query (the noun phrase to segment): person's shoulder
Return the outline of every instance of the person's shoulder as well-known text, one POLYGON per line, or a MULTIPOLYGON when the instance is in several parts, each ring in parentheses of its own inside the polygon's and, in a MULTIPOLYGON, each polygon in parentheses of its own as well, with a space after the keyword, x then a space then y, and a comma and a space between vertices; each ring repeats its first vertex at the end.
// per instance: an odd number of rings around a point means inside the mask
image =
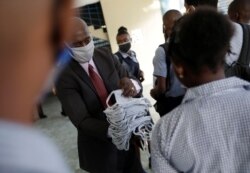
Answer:
POLYGON ((241 28, 241 25, 238 23, 232 21, 231 24, 234 29, 238 29, 241 28))
POLYGON ((156 49, 154 59, 154 61, 159 61, 163 62, 164 61, 165 63, 165 58, 166 54, 164 48, 160 46, 156 49))
POLYGON ((170 141, 174 133, 182 115, 182 107, 181 105, 179 106, 169 113, 165 115, 159 120, 155 126, 155 130, 156 130, 158 135, 161 135, 161 137, 163 140, 167 140, 170 141))
POLYGON ((156 50, 156 52, 160 53, 164 53, 165 55, 165 51, 163 46, 159 45, 156 50))
POLYGON ((95 48, 94 53, 94 58, 98 58, 110 60, 113 59, 114 56, 110 48, 106 47, 97 47, 99 48, 95 48))
POLYGON ((232 40, 236 40, 233 38, 241 38, 243 35, 243 29, 241 25, 241 24, 233 22, 231 22, 232 26, 234 30, 234 34, 232 40))
POLYGON ((57 82, 62 81, 60 80, 64 80, 68 78, 70 78, 71 80, 72 76, 73 76, 75 75, 74 70, 75 67, 79 65, 79 63, 75 60, 72 58, 68 65, 63 69, 58 77, 57 82))
POLYGON ((110 48, 106 47, 99 47, 94 49, 94 54, 98 54, 96 55, 103 54, 111 54, 112 53, 110 48))
POLYGON ((136 56, 136 52, 133 50, 131 50, 132 57, 133 56, 137 57, 136 56))
POLYGON ((122 57, 122 54, 118 51, 113 54, 116 58, 118 58, 122 57))
POLYGON ((0 122, 0 138, 5 140, 0 140, 0 145, 5 147, 0 148, 1 154, 3 150, 7 155, 3 156, 0 155, 0 165, 4 164, 6 170, 10 169, 11 170, 21 170, 29 172, 36 172, 59 173, 70 173, 69 168, 67 167, 65 162, 57 147, 51 141, 51 140, 35 129, 33 128, 11 123, 4 122, 0 122))
POLYGON ((155 52, 155 56, 157 59, 157 57, 162 59, 164 57, 165 60, 166 53, 165 50, 163 46, 159 45, 156 50, 155 52))

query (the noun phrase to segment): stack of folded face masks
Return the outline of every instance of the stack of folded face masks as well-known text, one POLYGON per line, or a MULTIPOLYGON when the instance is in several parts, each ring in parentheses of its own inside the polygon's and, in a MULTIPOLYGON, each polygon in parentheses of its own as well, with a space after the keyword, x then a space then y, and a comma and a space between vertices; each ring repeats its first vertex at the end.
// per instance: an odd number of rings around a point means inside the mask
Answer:
POLYGON ((112 141, 116 146, 119 150, 129 150, 130 140, 133 134, 137 136, 142 140, 144 144, 150 139, 150 135, 153 127, 153 122, 149 112, 149 108, 151 105, 148 99, 144 98, 127 98, 123 96, 121 90, 116 90, 109 95, 107 102, 108 108, 103 112, 106 114, 107 120, 110 124, 108 131, 108 136, 112 138, 112 141), (116 103, 111 106, 109 105, 110 99, 113 95, 116 101, 116 103))

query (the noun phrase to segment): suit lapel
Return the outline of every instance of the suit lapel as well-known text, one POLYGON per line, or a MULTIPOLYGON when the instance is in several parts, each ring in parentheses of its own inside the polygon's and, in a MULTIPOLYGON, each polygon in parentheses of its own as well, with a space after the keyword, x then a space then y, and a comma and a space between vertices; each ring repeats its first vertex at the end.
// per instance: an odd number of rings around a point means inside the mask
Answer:
POLYGON ((87 73, 86 72, 77 61, 73 60, 72 60, 71 64, 70 64, 73 70, 80 78, 81 79, 96 93, 96 91, 87 73))

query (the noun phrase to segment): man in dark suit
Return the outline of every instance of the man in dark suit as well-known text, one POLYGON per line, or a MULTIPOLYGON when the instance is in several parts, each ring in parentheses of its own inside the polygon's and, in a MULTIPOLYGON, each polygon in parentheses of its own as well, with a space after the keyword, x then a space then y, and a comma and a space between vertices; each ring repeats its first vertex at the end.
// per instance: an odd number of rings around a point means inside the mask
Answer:
POLYGON ((106 107, 106 99, 109 93, 120 88, 124 90, 123 94, 126 96, 136 96, 140 91, 140 86, 138 82, 127 77, 127 72, 108 50, 104 49, 94 49, 94 45, 86 24, 84 21, 78 18, 73 18, 73 35, 70 44, 72 51, 72 61, 68 67, 64 71, 57 84, 57 94, 65 110, 65 112, 78 130, 78 149, 80 164, 81 168, 92 173, 144 173, 143 169, 137 155, 136 155, 134 143, 132 141, 131 143, 129 151, 119 151, 112 143, 111 139, 108 137, 107 132, 109 125, 103 112, 106 107))

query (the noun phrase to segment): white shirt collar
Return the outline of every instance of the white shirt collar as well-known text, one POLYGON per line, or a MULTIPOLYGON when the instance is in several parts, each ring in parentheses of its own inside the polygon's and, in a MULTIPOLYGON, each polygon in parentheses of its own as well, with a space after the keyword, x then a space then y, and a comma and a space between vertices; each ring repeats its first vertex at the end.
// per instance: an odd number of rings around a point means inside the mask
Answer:
MULTIPOLYGON (((122 56, 124 58, 131 57, 131 55, 130 55, 127 53, 126 53, 119 51, 119 52, 122 56)), ((129 50, 129 52, 130 52, 130 51, 129 50)))
POLYGON ((95 64, 93 60, 93 58, 90 58, 92 59, 88 62, 84 63, 80 63, 81 66, 85 71, 89 76, 88 66, 91 65, 96 73, 100 76, 100 75, 95 64))

